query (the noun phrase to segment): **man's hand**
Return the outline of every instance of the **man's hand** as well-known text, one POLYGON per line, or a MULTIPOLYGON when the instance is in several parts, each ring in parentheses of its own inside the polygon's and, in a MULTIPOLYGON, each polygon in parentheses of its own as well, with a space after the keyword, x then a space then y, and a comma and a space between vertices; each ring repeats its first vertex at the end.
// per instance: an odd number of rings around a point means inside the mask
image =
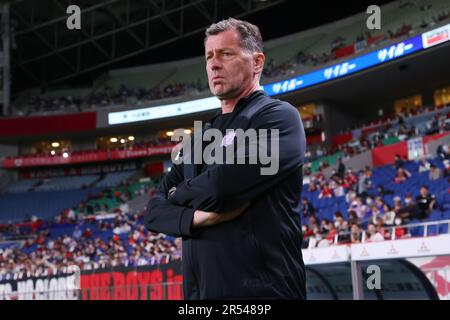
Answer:
POLYGON ((232 220, 236 218, 240 215, 250 206, 250 202, 248 202, 242 206, 238 208, 224 213, 208 212, 197 210, 195 211, 193 220, 192 224, 192 228, 208 227, 232 220))

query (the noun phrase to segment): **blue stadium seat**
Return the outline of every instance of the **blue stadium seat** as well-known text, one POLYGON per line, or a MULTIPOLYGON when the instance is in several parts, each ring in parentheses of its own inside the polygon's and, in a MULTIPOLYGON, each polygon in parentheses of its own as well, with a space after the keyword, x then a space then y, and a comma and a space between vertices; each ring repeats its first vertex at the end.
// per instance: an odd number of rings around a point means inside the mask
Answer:
POLYGON ((88 190, 52 191, 28 192, 29 193, 7 194, 1 197, 0 198, 0 220, 5 222, 9 221, 13 222, 18 221, 23 221, 29 218, 33 215, 45 220, 52 218, 63 211, 63 210, 71 208, 86 200, 89 194, 96 194, 101 191, 98 189, 86 189, 88 190))

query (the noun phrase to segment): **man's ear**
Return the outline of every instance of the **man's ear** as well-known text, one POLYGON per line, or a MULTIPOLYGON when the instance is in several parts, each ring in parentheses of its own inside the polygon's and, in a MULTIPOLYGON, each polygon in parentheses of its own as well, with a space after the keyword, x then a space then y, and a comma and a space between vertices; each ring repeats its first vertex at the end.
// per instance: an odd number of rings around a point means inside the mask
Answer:
POLYGON ((255 52, 253 57, 254 59, 254 69, 255 73, 262 73, 262 70, 264 66, 265 60, 265 55, 262 53, 255 52))

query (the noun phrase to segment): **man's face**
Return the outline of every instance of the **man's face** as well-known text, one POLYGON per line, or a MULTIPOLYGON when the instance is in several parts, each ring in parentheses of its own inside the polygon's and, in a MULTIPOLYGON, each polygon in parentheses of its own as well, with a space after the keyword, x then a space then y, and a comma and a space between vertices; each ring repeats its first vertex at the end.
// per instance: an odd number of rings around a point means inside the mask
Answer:
POLYGON ((212 35, 208 37, 205 43, 205 51, 206 67, 209 85, 211 92, 220 99, 231 99, 239 96, 245 90, 252 86, 256 63, 255 57, 256 53, 252 54, 244 50, 240 45, 240 36, 238 30, 227 30, 216 35, 212 35))

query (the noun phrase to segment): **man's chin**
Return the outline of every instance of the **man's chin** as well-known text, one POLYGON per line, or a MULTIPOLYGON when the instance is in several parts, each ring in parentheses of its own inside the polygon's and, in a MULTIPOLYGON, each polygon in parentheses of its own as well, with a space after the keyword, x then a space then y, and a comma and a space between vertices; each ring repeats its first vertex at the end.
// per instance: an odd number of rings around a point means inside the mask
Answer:
POLYGON ((221 100, 228 99, 232 99, 233 97, 234 96, 232 91, 229 91, 217 90, 212 94, 215 96, 219 99, 221 100))

